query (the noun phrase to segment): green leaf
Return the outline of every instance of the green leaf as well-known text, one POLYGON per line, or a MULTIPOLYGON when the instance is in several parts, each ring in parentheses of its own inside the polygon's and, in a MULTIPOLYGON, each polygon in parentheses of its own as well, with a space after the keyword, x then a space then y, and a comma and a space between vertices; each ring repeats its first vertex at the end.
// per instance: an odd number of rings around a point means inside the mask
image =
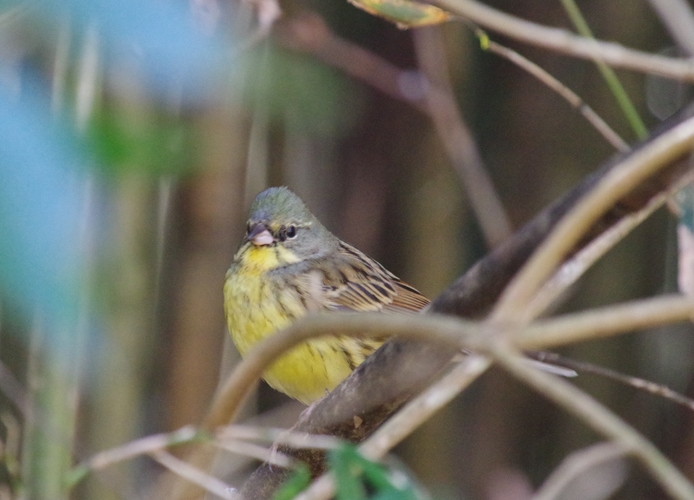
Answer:
MULTIPOLYGON (((648 135, 648 130, 638 113, 636 109, 613 69, 600 59, 596 59, 595 63, 602 76, 634 132, 639 139, 645 139, 648 135)), ((590 39, 594 39, 593 33, 581 12, 575 0, 560 0, 563 6, 579 34, 584 37, 590 39)))
POLYGON ((394 473, 379 463, 367 459, 360 454, 357 448, 352 445, 346 445, 338 449, 331 451, 329 455, 329 462, 331 470, 335 476, 336 484, 336 499, 341 500, 356 500, 369 498, 373 500, 417 500, 419 496, 416 490, 407 476, 401 477, 396 481, 396 474, 404 475, 405 473, 399 470, 394 473), (366 489, 374 493, 367 496, 366 489))
POLYGON ((329 455, 329 460, 330 468, 335 477, 336 487, 336 498, 339 500, 358 500, 366 498, 366 493, 360 478, 363 470, 358 460, 360 456, 353 445, 346 445, 333 451, 329 455))
POLYGON ((309 468, 304 464, 302 464, 296 468, 293 473, 281 487, 273 495, 272 500, 291 500, 307 487, 309 485, 311 478, 309 468))

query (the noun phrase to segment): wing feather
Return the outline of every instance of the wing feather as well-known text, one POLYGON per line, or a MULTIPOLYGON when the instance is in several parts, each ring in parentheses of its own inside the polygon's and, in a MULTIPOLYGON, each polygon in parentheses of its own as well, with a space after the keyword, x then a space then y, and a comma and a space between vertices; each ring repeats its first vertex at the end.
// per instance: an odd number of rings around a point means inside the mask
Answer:
POLYGON ((323 270, 323 287, 327 309, 338 310, 401 312, 417 312, 427 305, 430 301, 414 288, 406 284, 375 261, 348 244, 341 242, 337 256, 332 254, 330 260, 317 267, 323 270))

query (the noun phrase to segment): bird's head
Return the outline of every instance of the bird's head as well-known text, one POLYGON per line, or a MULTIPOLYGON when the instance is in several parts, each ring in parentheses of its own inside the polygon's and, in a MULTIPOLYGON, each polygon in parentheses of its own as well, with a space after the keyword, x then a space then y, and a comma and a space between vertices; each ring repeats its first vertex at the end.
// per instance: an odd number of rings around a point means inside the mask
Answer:
POLYGON ((265 253, 269 249, 283 263, 293 263, 324 255, 334 250, 338 243, 337 238, 330 233, 307 208, 301 199, 285 187, 268 188, 258 195, 251 206, 246 233, 242 246, 256 253, 265 253))

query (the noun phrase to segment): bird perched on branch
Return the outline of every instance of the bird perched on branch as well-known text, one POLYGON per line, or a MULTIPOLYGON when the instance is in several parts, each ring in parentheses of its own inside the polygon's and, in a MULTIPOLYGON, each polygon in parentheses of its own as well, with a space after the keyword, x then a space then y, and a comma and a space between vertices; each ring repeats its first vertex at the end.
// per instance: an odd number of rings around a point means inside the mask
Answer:
MULTIPOLYGON (((230 334, 242 357, 256 343, 312 312, 343 311, 417 312, 428 304, 429 300, 363 253, 330 233, 307 208, 299 197, 285 187, 266 189, 257 196, 251 207, 246 234, 227 273, 224 288, 224 306, 230 334)), ((266 370, 263 377, 270 386, 305 404, 310 404, 331 391, 374 351, 380 346, 380 342, 343 336, 327 336, 306 341, 284 354, 266 370)))

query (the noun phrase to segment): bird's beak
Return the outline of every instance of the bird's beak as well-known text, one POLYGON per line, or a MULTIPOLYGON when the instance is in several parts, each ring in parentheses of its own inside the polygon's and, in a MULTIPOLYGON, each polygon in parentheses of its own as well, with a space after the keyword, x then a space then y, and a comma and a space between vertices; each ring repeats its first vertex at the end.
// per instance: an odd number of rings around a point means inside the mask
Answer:
POLYGON ((267 228, 263 223, 258 223, 253 226, 248 234, 247 238, 253 245, 258 246, 262 246, 271 245, 275 241, 273 236, 267 228))

